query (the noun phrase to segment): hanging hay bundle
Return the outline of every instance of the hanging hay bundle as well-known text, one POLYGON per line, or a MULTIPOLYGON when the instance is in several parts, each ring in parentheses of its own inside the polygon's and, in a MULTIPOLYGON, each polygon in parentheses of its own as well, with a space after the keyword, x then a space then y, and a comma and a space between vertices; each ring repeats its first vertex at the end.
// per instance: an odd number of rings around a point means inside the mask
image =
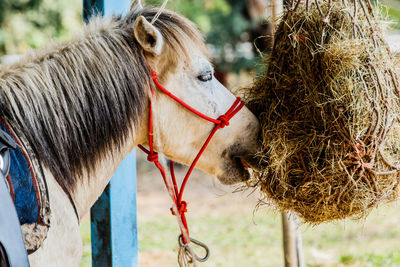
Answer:
POLYGON ((387 46, 381 37, 382 25, 368 0, 318 1, 295 2, 284 14, 276 30, 273 50, 266 61, 267 71, 248 92, 249 107, 259 118, 262 125, 263 148, 259 155, 267 167, 256 175, 255 181, 272 201, 282 210, 296 211, 306 222, 316 223, 348 217, 361 217, 380 202, 394 200, 398 194, 400 163, 400 107, 398 82, 392 67, 393 60, 387 46))

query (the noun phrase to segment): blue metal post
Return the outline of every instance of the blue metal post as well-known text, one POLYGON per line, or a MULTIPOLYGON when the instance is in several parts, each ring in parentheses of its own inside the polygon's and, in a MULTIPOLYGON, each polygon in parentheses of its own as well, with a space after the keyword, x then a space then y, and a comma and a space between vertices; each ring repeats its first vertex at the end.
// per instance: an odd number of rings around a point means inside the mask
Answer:
MULTIPOLYGON (((102 195, 91 209, 91 225, 92 247, 92 265, 95 267, 138 267, 138 248, 136 202, 136 153, 132 152, 123 161, 102 195)), ((109 15, 123 13, 129 10, 130 4, 130 0, 83 0, 84 7, 84 20, 87 21, 91 15, 96 14, 109 15)))

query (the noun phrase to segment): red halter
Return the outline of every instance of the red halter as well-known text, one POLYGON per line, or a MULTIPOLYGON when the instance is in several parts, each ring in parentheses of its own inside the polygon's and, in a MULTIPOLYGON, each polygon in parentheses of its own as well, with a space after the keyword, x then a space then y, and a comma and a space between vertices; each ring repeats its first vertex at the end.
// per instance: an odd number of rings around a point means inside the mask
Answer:
MULTIPOLYGON (((153 82, 160 90, 184 107, 198 116, 215 124, 215 126, 190 166, 186 174, 179 190, 177 184, 174 171, 174 162, 170 160, 170 171, 173 184, 173 188, 171 194, 172 199, 176 206, 178 213, 175 213, 174 208, 171 209, 172 214, 179 217, 181 219, 182 225, 180 224, 181 231, 180 242, 183 247, 190 241, 204 247, 207 251, 208 255, 208 250, 205 245, 198 241, 190 238, 185 214, 187 211, 187 203, 182 200, 184 190, 189 177, 202 154, 210 142, 217 130, 229 125, 230 119, 239 112, 240 109, 244 106, 244 102, 238 97, 227 112, 216 119, 207 116, 193 108, 174 95, 159 83, 157 73, 149 67, 153 82)), ((150 84, 151 95, 149 107, 148 137, 149 145, 149 149, 144 148, 141 144, 139 148, 143 150, 148 155, 147 160, 154 163, 160 171, 167 189, 170 189, 166 178, 166 174, 164 169, 158 160, 158 153, 154 151, 153 142, 153 121, 152 102, 154 95, 153 87, 150 84)), ((198 257, 197 260, 201 260, 198 257)))

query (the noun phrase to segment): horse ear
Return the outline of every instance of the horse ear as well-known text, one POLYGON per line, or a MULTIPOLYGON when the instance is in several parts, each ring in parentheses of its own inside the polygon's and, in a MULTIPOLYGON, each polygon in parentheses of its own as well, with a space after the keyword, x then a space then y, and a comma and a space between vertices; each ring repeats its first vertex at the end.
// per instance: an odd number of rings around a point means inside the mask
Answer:
POLYGON ((136 19, 134 26, 134 34, 136 39, 145 51, 150 53, 154 55, 160 55, 162 51, 164 41, 162 36, 158 29, 151 24, 142 16, 141 16, 136 19))
POLYGON ((141 0, 132 0, 130 7, 131 10, 137 9, 141 10, 139 9, 143 9, 143 7, 141 3, 141 0))

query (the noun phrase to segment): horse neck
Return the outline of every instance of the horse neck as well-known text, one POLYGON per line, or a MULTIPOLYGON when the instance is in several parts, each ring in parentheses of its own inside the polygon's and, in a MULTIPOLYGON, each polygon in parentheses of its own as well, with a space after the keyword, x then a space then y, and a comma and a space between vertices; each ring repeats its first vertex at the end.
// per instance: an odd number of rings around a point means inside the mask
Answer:
MULTIPOLYGON (((87 172, 85 170, 83 175, 76 180, 80 180, 75 189, 70 195, 73 200, 79 216, 81 218, 87 214, 92 206, 100 196, 111 179, 120 164, 123 160, 138 144, 143 143, 146 135, 147 129, 146 127, 138 127, 135 134, 129 137, 121 148, 106 155, 96 163, 96 166, 93 171, 87 172)), ((145 125, 146 115, 139 121, 141 121, 140 125, 145 125)))

